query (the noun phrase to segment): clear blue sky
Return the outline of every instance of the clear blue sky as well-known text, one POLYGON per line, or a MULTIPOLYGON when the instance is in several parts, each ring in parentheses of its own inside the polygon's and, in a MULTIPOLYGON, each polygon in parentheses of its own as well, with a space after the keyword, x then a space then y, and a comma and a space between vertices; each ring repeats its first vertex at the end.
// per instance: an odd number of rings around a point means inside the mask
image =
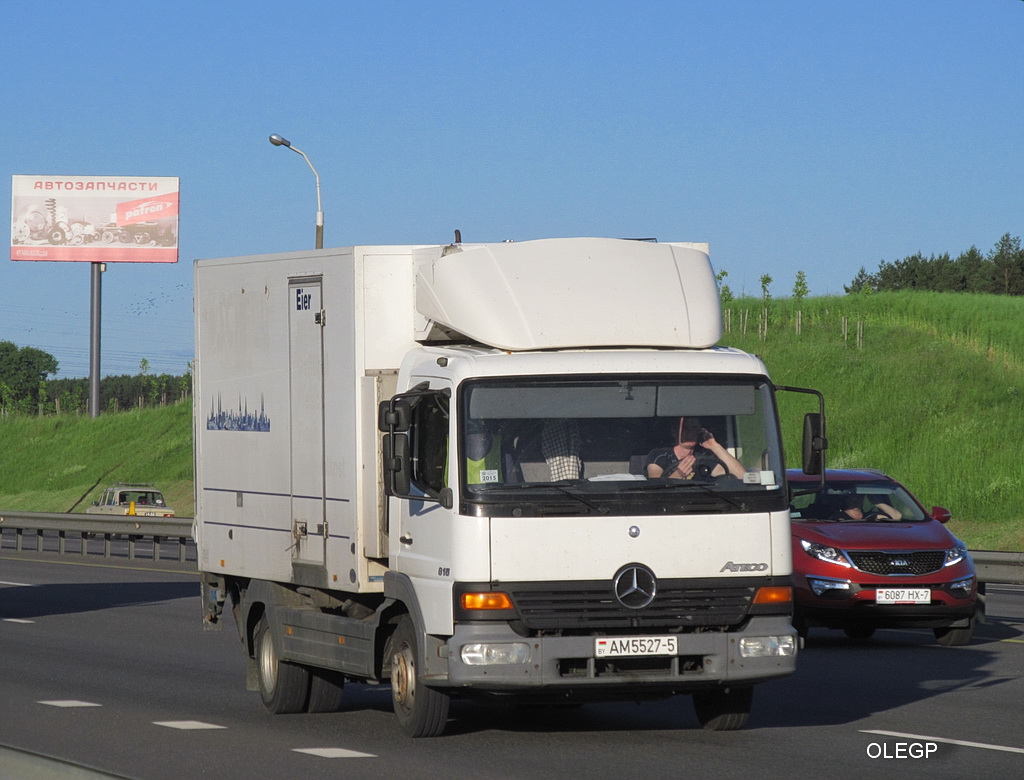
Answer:
MULTIPOLYGON (((267 143, 269 133, 281 133, 309 155, 322 177, 326 246, 449 242, 457 227, 466 242, 590 235, 711 242, 712 261, 735 293, 760 294, 760 275, 770 274, 775 298, 790 295, 797 271, 805 271, 812 295, 841 293, 860 268, 911 255, 991 249, 1002 234, 1024 235, 1024 3, 1019 0, 724 0, 653 2, 263 2, 46 2, 5 3, 0 31, 0 184, 9 193, 13 174, 176 176, 181 178, 181 261, 176 265, 111 264, 103 279, 103 374, 136 373, 144 357, 155 372, 183 373, 192 354, 192 260, 313 247, 316 203, 313 174, 299 155, 267 143)), ((0 262, 0 339, 46 350, 59 360, 61 377, 89 373, 89 264, 0 262)))

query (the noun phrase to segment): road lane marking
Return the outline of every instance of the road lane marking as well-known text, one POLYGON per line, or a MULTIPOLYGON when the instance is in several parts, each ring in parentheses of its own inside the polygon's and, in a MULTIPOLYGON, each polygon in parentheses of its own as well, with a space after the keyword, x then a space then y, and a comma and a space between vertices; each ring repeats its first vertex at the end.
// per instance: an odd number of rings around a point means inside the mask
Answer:
POLYGON ((154 725, 182 730, 199 730, 222 729, 228 728, 224 726, 191 720, 185 720, 181 721, 169 721, 153 722, 154 725))
POLYGON ((32 624, 36 622, 33 620, 26 619, 8 618, 4 618, 3 622, 15 623, 24 624, 32 624))
POLYGON ((323 758, 376 758, 376 755, 340 748, 307 748, 303 749, 293 749, 293 752, 301 753, 323 758))
POLYGON ((895 732, 878 730, 860 730, 864 733, 930 742, 936 742, 955 745, 1007 752, 1024 754, 1024 748, 1019 748, 967 741, 895 732))
POLYGON ((38 704, 62 708, 91 707, 100 707, 103 705, 77 700, 51 700, 47 701, 39 701, 38 704))
POLYGON ((5 581, 0 581, 0 585, 8 586, 29 587, 34 587, 35 585, 28 583, 15 582, 5 581))

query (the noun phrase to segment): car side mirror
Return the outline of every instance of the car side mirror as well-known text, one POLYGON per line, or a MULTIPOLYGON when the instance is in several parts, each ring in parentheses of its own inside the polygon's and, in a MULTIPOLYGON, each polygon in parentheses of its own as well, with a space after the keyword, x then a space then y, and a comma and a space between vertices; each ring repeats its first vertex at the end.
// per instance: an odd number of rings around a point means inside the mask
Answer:
POLYGON ((933 506, 931 512, 932 519, 944 524, 949 522, 952 516, 949 510, 940 506, 933 506))

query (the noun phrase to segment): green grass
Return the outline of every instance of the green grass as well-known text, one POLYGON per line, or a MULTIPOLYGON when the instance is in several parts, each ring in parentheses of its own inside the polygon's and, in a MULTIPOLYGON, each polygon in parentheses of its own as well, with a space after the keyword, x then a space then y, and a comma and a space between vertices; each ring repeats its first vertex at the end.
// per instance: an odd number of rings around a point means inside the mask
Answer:
MULTIPOLYGON (((826 394, 829 439, 828 464, 833 467, 870 467, 884 470, 906 484, 927 507, 941 504, 953 512, 950 528, 974 549, 1024 550, 1024 470, 1020 464, 1024 433, 1024 298, 915 292, 805 299, 800 305, 801 333, 796 334, 797 302, 791 299, 769 301, 767 333, 760 333, 761 300, 743 299, 729 303, 724 343, 762 355, 775 383, 817 388, 826 394)), ((58 512, 83 511, 107 484, 118 481, 156 483, 180 516, 193 515, 191 406, 186 403, 147 410, 106 414, 95 420, 81 416, 0 418, 0 508, 58 512)), ((779 395, 790 465, 798 465, 801 414, 810 409, 807 397, 779 395)))
POLYGON ((178 516, 192 516, 194 509, 192 451, 191 405, 187 402, 153 409, 103 414, 97 419, 79 415, 39 417, 11 416, 0 418, 0 509, 48 512, 83 512, 107 485, 117 482, 146 482, 156 484, 178 516))
MULTIPOLYGON (((760 301, 740 300, 729 305, 731 328, 722 341, 761 355, 777 384, 812 386, 825 394, 828 413, 829 461, 830 467, 870 467, 884 470, 906 484, 926 506, 941 505, 953 511, 950 528, 975 549, 1024 549, 1024 508, 1020 507, 1024 477, 1019 454, 1024 436, 1024 327, 1024 300, 992 296, 930 293, 894 293, 873 295, 807 299, 801 305, 801 333, 796 333, 796 301, 770 301, 767 333, 758 327, 763 308, 760 301), (748 311, 746 334, 741 329, 744 310, 748 311)), ((807 402, 780 397, 790 466, 799 458, 799 413, 807 410, 807 402)))

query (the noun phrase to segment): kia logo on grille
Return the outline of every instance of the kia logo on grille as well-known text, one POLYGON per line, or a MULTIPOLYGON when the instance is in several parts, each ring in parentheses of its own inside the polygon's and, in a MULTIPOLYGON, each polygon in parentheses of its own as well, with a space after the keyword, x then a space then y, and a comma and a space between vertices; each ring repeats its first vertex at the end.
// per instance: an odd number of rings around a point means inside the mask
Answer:
POLYGON ((641 564, 628 564, 618 571, 613 580, 613 591, 618 602, 628 609, 637 610, 645 608, 653 602, 657 591, 656 577, 651 569, 641 564))
POLYGON ((897 567, 908 567, 910 564, 908 560, 901 558, 895 558, 892 560, 892 564, 897 567))

